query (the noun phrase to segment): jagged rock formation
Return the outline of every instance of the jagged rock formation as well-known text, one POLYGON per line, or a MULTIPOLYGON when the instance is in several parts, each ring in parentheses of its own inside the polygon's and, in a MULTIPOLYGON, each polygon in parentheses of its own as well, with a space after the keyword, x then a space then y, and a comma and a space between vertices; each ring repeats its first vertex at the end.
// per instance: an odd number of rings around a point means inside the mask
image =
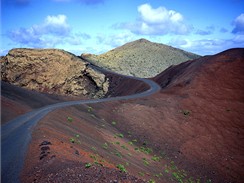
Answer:
POLYGON ((139 39, 139 40, 131 42, 100 55, 89 54, 85 54, 85 53, 81 55, 82 58, 102 67, 107 68, 116 72, 127 75, 132 75, 140 77, 153 77, 160 73, 172 65, 176 65, 182 62, 198 58, 201 56, 191 53, 169 46, 162 44, 154 43, 149 41, 145 39, 139 39))
POLYGON ((52 93, 64 95, 82 96, 97 97, 102 97, 106 94, 108 90, 109 84, 108 78, 106 78, 104 74, 90 67, 89 64, 72 54, 62 50, 54 49, 12 49, 6 56, 1 58, 1 79, 6 82, 25 88, 42 92, 52 93))

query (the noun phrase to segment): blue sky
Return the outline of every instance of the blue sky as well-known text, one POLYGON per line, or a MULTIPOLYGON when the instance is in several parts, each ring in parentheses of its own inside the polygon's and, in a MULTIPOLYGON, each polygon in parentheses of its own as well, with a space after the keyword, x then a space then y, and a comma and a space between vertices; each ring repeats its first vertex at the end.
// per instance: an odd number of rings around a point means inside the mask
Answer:
POLYGON ((131 41, 143 38, 147 39, 151 41, 165 44, 202 55, 213 54, 223 51, 230 48, 240 47, 244 47, 244 0, 147 0, 149 1, 142 0, 1 0, 1 40, 0 55, 5 55, 10 49, 22 47, 33 48, 58 48, 66 50, 78 55, 82 53, 92 53, 97 54, 102 53, 131 41))

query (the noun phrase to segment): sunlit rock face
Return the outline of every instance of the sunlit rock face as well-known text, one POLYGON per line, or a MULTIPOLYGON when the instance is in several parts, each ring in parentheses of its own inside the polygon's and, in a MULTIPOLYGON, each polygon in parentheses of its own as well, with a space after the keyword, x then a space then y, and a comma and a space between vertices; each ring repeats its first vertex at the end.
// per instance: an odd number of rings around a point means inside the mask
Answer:
POLYGON ((49 93, 54 94, 52 93, 63 95, 79 96, 96 97, 94 98, 102 97, 106 94, 108 90, 109 84, 108 78, 106 78, 104 74, 96 70, 89 66, 90 65, 74 55, 63 50, 53 49, 12 49, 5 57, 1 57, 1 79, 6 82, 22 87, 32 90, 49 93))

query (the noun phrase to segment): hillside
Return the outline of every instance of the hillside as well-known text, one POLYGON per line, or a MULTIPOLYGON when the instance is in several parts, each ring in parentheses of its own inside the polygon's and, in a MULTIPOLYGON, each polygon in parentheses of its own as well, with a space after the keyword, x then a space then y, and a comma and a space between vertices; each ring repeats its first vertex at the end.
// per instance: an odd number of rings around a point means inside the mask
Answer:
POLYGON ((109 82, 105 75, 89 66, 89 64, 81 59, 72 54, 62 50, 54 49, 12 49, 5 57, 0 58, 1 68, 1 80, 11 84, 25 88, 31 90, 53 94, 86 97, 90 98, 93 97, 103 97, 107 93, 109 86, 109 82))
MULTIPOLYGON (((232 182, 243 183, 243 144, 244 92, 244 49, 232 49, 212 56, 207 56, 171 67, 153 78, 162 88, 160 92, 148 97, 124 101, 113 101, 93 104, 68 107, 54 111, 43 118, 34 129, 32 141, 30 145, 21 178, 23 182, 37 181, 38 182, 55 181, 66 182, 149 182, 163 183, 186 182, 199 182, 203 183, 218 182, 225 183, 232 182), (41 147, 43 142, 51 144, 41 147), (42 156, 44 147, 47 149, 42 156), (67 120, 72 118, 72 122, 67 120)), ((132 81, 124 92, 127 93, 134 90, 135 86, 132 81)))
POLYGON ((131 75, 139 77, 145 77, 143 78, 153 77, 172 65, 175 65, 185 61, 195 59, 201 56, 191 53, 169 46, 162 44, 154 43, 149 41, 145 39, 139 39, 139 40, 131 42, 100 55, 86 54, 82 54, 81 57, 92 62, 97 65, 102 67, 107 68, 116 72, 127 75, 131 75))

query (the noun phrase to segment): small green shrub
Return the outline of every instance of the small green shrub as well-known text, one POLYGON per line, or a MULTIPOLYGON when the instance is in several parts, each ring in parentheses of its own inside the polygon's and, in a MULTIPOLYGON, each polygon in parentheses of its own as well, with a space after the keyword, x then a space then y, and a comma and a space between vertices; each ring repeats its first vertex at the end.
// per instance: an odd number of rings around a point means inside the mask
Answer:
POLYGON ((155 155, 151 158, 154 162, 155 161, 159 162, 160 161, 160 157, 159 157, 155 155))
POLYGON ((73 122, 73 118, 69 117, 67 117, 67 121, 69 122, 73 122))
POLYGON ((132 154, 131 153, 127 153, 128 156, 132 156, 132 154))
POLYGON ((105 149, 108 149, 108 144, 105 142, 102 147, 105 149))
POLYGON ((151 179, 147 182, 150 183, 156 183, 155 180, 151 179))
POLYGON ((167 169, 164 170, 165 173, 169 173, 169 170, 167 169))
POLYGON ((140 175, 138 176, 145 176, 145 173, 141 172, 137 173, 140 175))
POLYGON ((116 166, 121 172, 127 172, 126 168, 123 166, 125 165, 119 164, 116 166))
POLYGON ((141 150, 137 147, 135 147, 134 150, 139 152, 141 150))
POLYGON ((145 154, 149 154, 153 152, 154 151, 150 148, 144 147, 140 147, 140 151, 144 152, 145 154))
POLYGON ((124 149, 129 150, 125 145, 120 146, 124 149))
POLYGON ((122 156, 120 152, 116 152, 115 155, 121 158, 122 158, 122 156))
POLYGON ((89 168, 93 165, 90 163, 86 163, 85 166, 85 168, 89 168))
POLYGON ((75 139, 74 138, 70 138, 70 142, 73 143, 75 143, 75 139))
POLYGON ((148 167, 149 163, 146 158, 143 158, 143 162, 146 167, 147 165, 148 167))
POLYGON ((124 138, 124 135, 121 133, 117 133, 116 136, 122 138, 124 138))
POLYGON ((93 108, 89 106, 87 109, 88 112, 92 112, 93 108))

